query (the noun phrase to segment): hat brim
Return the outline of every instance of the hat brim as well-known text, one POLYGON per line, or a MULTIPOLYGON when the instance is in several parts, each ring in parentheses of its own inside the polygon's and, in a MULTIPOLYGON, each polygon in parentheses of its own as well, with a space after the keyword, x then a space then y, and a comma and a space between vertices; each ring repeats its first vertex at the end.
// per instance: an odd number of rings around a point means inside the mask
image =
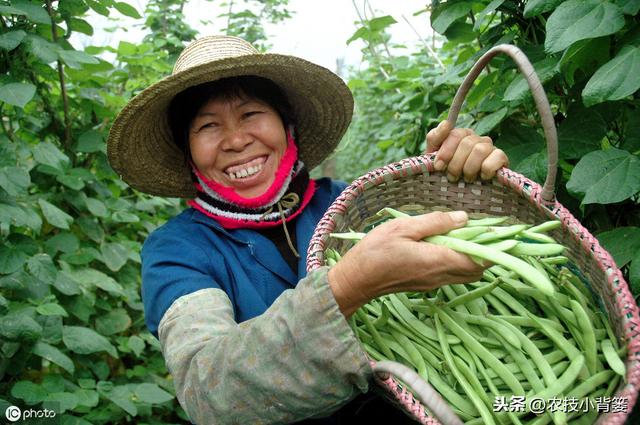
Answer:
POLYGON ((347 86, 337 75, 325 68, 300 58, 277 54, 255 54, 223 59, 193 67, 165 78, 142 91, 129 102, 117 117, 110 131, 106 150, 112 167, 132 188, 154 195, 188 198, 195 197, 195 189, 183 154, 173 141, 167 115, 169 105, 174 96, 190 87, 228 77, 254 75, 270 79, 284 91, 291 104, 296 121, 296 136, 300 158, 310 170, 314 168, 334 150, 348 127, 353 114, 353 98, 347 86))

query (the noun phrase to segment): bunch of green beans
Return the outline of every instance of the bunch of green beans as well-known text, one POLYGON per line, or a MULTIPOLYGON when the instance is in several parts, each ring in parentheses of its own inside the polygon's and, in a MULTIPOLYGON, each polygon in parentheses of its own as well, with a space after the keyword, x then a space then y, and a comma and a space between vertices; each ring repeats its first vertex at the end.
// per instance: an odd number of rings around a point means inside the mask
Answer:
MULTIPOLYGON (((490 217, 469 221, 466 227, 425 239, 430 243, 438 244, 495 264, 484 271, 482 280, 473 283, 445 285, 433 291, 389 294, 373 300, 358 310, 350 319, 351 326, 366 352, 374 361, 394 360, 411 367, 443 396, 466 424, 536 424, 594 423, 597 416, 595 409, 566 412, 558 410, 537 415, 532 413, 527 402, 522 411, 496 411, 494 403, 497 397, 523 396, 527 399, 575 398, 579 399, 611 396, 625 375, 625 347, 619 345, 605 314, 600 308, 587 284, 576 274, 567 257, 563 256, 564 248, 546 233, 560 226, 559 222, 551 221, 535 226, 526 224, 502 225, 507 217, 490 217)), ((325 253, 326 262, 330 267, 340 260, 341 254, 329 248, 325 253)), ((357 241, 366 233, 348 232, 330 236, 357 241)), ((407 215, 386 207, 379 214, 391 218, 407 215)))

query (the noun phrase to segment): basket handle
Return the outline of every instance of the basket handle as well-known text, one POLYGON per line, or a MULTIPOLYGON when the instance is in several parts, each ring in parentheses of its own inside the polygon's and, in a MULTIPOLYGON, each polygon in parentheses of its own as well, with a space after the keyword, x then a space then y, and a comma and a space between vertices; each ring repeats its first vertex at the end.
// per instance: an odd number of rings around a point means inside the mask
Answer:
POLYGON ((422 378, 414 371, 408 367, 400 363, 392 361, 381 361, 375 363, 372 367, 373 371, 379 375, 391 374, 398 378, 410 388, 412 393, 418 398, 423 405, 427 407, 432 414, 444 425, 463 425, 462 421, 435 389, 422 378))
POLYGON ((451 124, 451 128, 454 128, 461 108, 465 98, 479 74, 494 56, 500 53, 506 54, 512 58, 525 78, 531 91, 539 114, 541 119, 547 145, 548 159, 548 170, 546 180, 543 186, 542 199, 547 202, 555 202, 555 182, 557 173, 558 155, 558 140, 554 120, 548 100, 541 83, 532 65, 524 53, 517 46, 506 44, 500 44, 487 51, 474 65, 465 78, 458 90, 451 105, 447 120, 451 124))

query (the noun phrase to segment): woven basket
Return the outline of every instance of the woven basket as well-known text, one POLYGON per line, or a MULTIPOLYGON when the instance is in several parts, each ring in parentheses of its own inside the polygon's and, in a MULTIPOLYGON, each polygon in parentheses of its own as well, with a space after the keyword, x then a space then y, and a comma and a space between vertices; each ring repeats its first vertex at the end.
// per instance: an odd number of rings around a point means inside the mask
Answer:
MULTIPOLYGON (((614 412, 603 414, 598 418, 598 424, 623 424, 635 404, 640 386, 640 321, 637 305, 621 273, 611 256, 568 210, 555 200, 554 186, 557 168, 557 136, 549 104, 539 80, 526 56, 516 46, 500 45, 489 50, 473 67, 459 89, 452 104, 448 119, 454 126, 465 96, 484 67, 497 53, 505 53, 513 59, 527 80, 541 118, 547 143, 549 163, 546 183, 542 186, 517 173, 505 168, 499 170, 495 178, 487 182, 477 181, 471 184, 463 182, 450 183, 442 172, 435 171, 433 155, 413 157, 379 168, 359 178, 346 188, 330 207, 317 226, 309 246, 307 258, 307 270, 311 271, 325 265, 324 251, 330 247, 342 253, 350 242, 327 237, 329 233, 363 229, 382 207, 398 208, 408 204, 417 204, 427 210, 445 209, 512 217, 523 222, 536 223, 557 218, 563 226, 550 234, 569 249, 567 255, 587 278, 600 299, 619 341, 627 347, 626 378, 617 389, 615 397, 624 397, 628 399, 629 412, 614 412)), ((404 410, 423 424, 450 424, 461 423, 442 399, 429 392, 432 388, 411 370, 395 362, 372 362, 377 381, 404 410)))

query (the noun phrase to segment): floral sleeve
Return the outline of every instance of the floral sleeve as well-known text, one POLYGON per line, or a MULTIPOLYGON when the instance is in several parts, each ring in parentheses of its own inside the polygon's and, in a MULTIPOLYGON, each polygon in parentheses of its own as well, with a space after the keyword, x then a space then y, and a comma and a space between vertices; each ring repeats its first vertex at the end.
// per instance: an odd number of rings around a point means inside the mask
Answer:
POLYGON ((223 290, 210 288, 198 291, 182 297, 175 301, 163 317, 159 327, 160 342, 167 365, 174 379, 178 400, 195 424, 254 424, 289 423, 312 417, 328 415, 362 392, 366 392, 372 371, 365 355, 337 305, 327 281, 327 267, 312 272, 293 289, 283 292, 266 312, 259 316, 239 324, 235 322, 231 302, 223 290))

